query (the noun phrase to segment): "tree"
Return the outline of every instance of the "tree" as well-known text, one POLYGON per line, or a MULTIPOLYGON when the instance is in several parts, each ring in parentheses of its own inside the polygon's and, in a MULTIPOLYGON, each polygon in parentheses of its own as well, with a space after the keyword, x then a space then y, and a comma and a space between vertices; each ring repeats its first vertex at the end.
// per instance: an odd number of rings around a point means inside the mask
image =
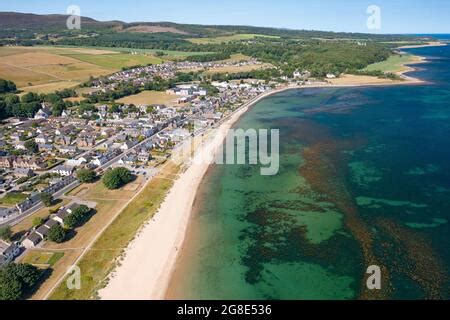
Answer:
POLYGON ((4 270, 0 270, 0 300, 19 300, 22 296, 22 286, 20 281, 14 277, 14 275, 6 271, 5 267, 4 270))
POLYGON ((11 239, 12 234, 12 230, 11 230, 10 226, 5 226, 0 228, 0 238, 7 241, 11 239))
POLYGON ((40 196, 41 201, 43 202, 45 206, 49 207, 53 205, 54 199, 52 195, 48 193, 41 193, 40 196))
POLYGON ((39 100, 39 96, 35 93, 31 92, 29 92, 25 94, 21 97, 21 102, 24 103, 28 103, 35 102, 39 100))
POLYGON ((15 83, 12 82, 7 80, 1 79, 0 80, 0 94, 11 92, 16 92, 17 89, 15 83))
POLYGON ((82 222, 85 218, 86 214, 90 212, 91 210, 90 208, 84 205, 82 205, 77 208, 69 215, 64 219, 64 223, 67 228, 74 228, 82 222))
POLYGON ((17 277, 21 279, 22 283, 23 284, 28 287, 31 287, 38 281, 40 274, 39 270, 35 267, 29 264, 15 264, 14 267, 14 272, 16 276, 17 277))
POLYGON ((96 179, 96 172, 90 169, 81 169, 77 171, 76 175, 78 180, 83 183, 93 183, 96 179))
POLYGON ((27 150, 32 153, 37 153, 39 151, 39 147, 37 143, 33 140, 29 140, 25 142, 24 145, 27 150))
POLYGON ((53 226, 52 226, 49 231, 47 236, 48 240, 53 241, 51 242, 61 243, 63 242, 66 236, 66 232, 64 228, 61 225, 57 224, 53 226))
POLYGON ((25 292, 31 289, 37 282, 39 278, 41 273, 38 268, 28 264, 18 264, 12 263, 0 269, 0 300, 17 300, 23 298, 25 292))
POLYGON ((78 223, 79 219, 79 216, 72 213, 64 218, 64 223, 65 227, 71 229, 76 227, 78 223))
POLYGON ((133 177, 131 173, 128 169, 121 167, 114 169, 106 172, 104 175, 102 180, 106 188, 110 189, 111 190, 118 189, 131 181, 132 181, 133 177))
POLYGON ((44 219, 41 217, 35 217, 33 220, 33 227, 37 227, 43 224, 44 223, 44 219))

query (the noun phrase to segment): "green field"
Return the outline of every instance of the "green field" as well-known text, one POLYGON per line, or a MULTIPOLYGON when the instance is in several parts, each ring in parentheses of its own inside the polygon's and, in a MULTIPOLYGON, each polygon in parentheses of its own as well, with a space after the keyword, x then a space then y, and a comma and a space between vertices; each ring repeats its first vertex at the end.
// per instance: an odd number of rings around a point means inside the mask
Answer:
POLYGON ((0 200, 0 206, 12 207, 19 203, 23 201, 27 198, 27 195, 25 194, 14 192, 12 192, 7 194, 2 198, 0 200))
POLYGON ((136 52, 142 54, 154 55, 158 52, 163 52, 165 55, 161 59, 175 59, 184 58, 188 56, 199 55, 204 55, 214 53, 212 52, 195 52, 167 50, 143 49, 130 48, 116 47, 91 47, 93 46, 81 47, 58 46, 58 48, 79 48, 94 49, 101 50, 112 51, 120 53, 129 53, 136 52))
POLYGON ((57 263, 64 255, 64 252, 57 252, 35 251, 29 251, 26 255, 23 260, 24 263, 28 263, 34 265, 41 266, 45 265, 50 267, 57 263))
POLYGON ((93 64, 104 68, 113 69, 121 69, 125 67, 129 67, 138 65, 157 64, 161 63, 163 60, 159 58, 153 56, 149 56, 137 54, 138 55, 133 55, 129 53, 118 53, 114 54, 104 54, 100 55, 80 54, 70 54, 64 55, 84 62, 93 64))
POLYGON ((393 72, 391 73, 404 71, 406 69, 405 64, 413 63, 419 61, 419 58, 416 56, 407 54, 403 55, 393 55, 385 61, 380 62, 372 64, 368 66, 363 70, 368 71, 372 71, 393 72))
POLYGON ((217 44, 229 42, 233 41, 250 40, 254 39, 257 37, 270 38, 275 39, 280 37, 275 36, 271 36, 256 34, 234 34, 236 35, 223 36, 208 38, 194 38, 186 39, 189 41, 196 44, 217 44))

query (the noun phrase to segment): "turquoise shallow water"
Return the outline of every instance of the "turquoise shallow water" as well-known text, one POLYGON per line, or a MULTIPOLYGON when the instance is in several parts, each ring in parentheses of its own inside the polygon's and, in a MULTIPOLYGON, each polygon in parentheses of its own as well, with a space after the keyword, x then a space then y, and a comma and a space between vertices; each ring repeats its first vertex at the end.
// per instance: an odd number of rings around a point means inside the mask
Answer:
POLYGON ((236 124, 237 128, 280 128, 280 170, 277 176, 261 176, 258 166, 226 165, 213 167, 205 179, 196 202, 196 211, 180 264, 171 286, 170 297, 189 299, 336 299, 377 298, 396 299, 449 298, 450 236, 450 161, 450 47, 411 49, 415 53, 429 57, 430 63, 425 64, 413 75, 430 81, 428 85, 331 89, 309 89, 284 92, 261 101, 236 124), (383 289, 379 292, 369 292, 364 287, 365 271, 370 264, 381 265, 383 272, 383 289))

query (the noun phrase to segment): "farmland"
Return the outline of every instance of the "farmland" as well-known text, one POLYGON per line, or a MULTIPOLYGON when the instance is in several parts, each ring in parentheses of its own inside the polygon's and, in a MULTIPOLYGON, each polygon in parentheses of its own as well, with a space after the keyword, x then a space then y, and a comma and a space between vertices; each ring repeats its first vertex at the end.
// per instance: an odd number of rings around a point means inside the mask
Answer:
POLYGON ((88 48, 41 47, 0 47, 0 78, 8 79, 16 83, 21 90, 26 92, 31 91, 42 93, 46 93, 76 86, 92 77, 96 77, 112 73, 126 67, 137 65, 144 65, 152 63, 159 63, 163 60, 150 55, 133 55, 129 53, 121 53, 109 50, 103 50, 88 48))
POLYGON ((131 104, 137 105, 152 104, 164 104, 169 106, 172 105, 177 105, 176 101, 177 97, 173 95, 170 95, 164 92, 150 91, 143 91, 141 93, 127 97, 117 100, 118 103, 131 104))
POLYGON ((204 55, 213 53, 211 52, 177 51, 171 50, 142 49, 133 48, 113 47, 80 47, 60 46, 56 48, 75 50, 98 50, 107 52, 112 53, 136 53, 146 55, 151 55, 155 56, 157 53, 161 53, 165 54, 160 59, 167 60, 172 60, 185 58, 189 56, 198 55, 204 55))
POLYGON ((69 54, 65 56, 101 67, 108 69, 112 69, 117 70, 121 69, 125 67, 129 67, 139 65, 158 64, 164 61, 153 56, 148 56, 140 54, 132 55, 128 53, 116 53, 112 54, 104 54, 100 55, 84 54, 69 54))

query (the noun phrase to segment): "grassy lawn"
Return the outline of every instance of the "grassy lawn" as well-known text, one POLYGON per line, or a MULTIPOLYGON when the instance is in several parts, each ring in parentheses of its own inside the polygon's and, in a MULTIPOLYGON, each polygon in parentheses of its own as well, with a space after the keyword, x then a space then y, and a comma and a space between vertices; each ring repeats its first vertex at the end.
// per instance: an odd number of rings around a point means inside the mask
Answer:
POLYGON ((251 59, 251 57, 240 53, 236 54, 234 54, 228 59, 223 61, 238 62, 243 61, 247 61, 251 59))
POLYGON ((400 72, 406 69, 405 64, 412 63, 420 60, 418 57, 413 55, 406 54, 404 55, 394 55, 390 56, 387 60, 377 63, 372 64, 366 67, 364 70, 371 71, 375 71, 390 72, 394 73, 395 72, 400 72))
POLYGON ((54 266, 64 255, 64 252, 38 251, 31 250, 29 251, 28 251, 23 259, 23 262, 26 263, 38 266, 39 267, 45 266, 50 267, 54 266))
POLYGON ((12 207, 19 203, 23 201, 27 198, 27 195, 22 193, 16 192, 11 192, 7 194, 2 198, 0 198, 0 206, 11 207, 12 207))
POLYGON ((81 280, 82 286, 81 290, 68 290, 64 281, 53 293, 50 298, 55 300, 90 299, 95 299, 97 290, 104 286, 104 282, 110 272, 115 266, 117 259, 145 222, 155 214, 173 183, 173 181, 162 178, 167 175, 177 173, 179 169, 173 165, 168 165, 163 169, 161 174, 154 178, 137 198, 125 208, 100 237, 95 243, 92 248, 83 258, 78 265, 81 270, 82 279, 81 280))
POLYGON ((112 54, 93 55, 89 54, 71 54, 65 55, 78 60, 96 65, 100 67, 105 68, 117 70, 121 69, 125 67, 129 67, 138 65, 157 64, 161 63, 163 60, 159 58, 153 56, 141 55, 133 55, 129 53, 116 53, 112 54))
POLYGON ((162 104, 172 106, 177 104, 176 100, 178 96, 170 95, 164 92, 152 91, 143 91, 143 92, 117 100, 118 103, 141 105, 162 104))
POLYGON ((254 39, 258 37, 271 38, 275 39, 280 37, 275 36, 271 36, 256 34, 234 34, 236 35, 221 36, 217 37, 205 38, 194 38, 186 39, 189 41, 196 44, 217 44, 229 42, 233 41, 250 40, 254 39))

